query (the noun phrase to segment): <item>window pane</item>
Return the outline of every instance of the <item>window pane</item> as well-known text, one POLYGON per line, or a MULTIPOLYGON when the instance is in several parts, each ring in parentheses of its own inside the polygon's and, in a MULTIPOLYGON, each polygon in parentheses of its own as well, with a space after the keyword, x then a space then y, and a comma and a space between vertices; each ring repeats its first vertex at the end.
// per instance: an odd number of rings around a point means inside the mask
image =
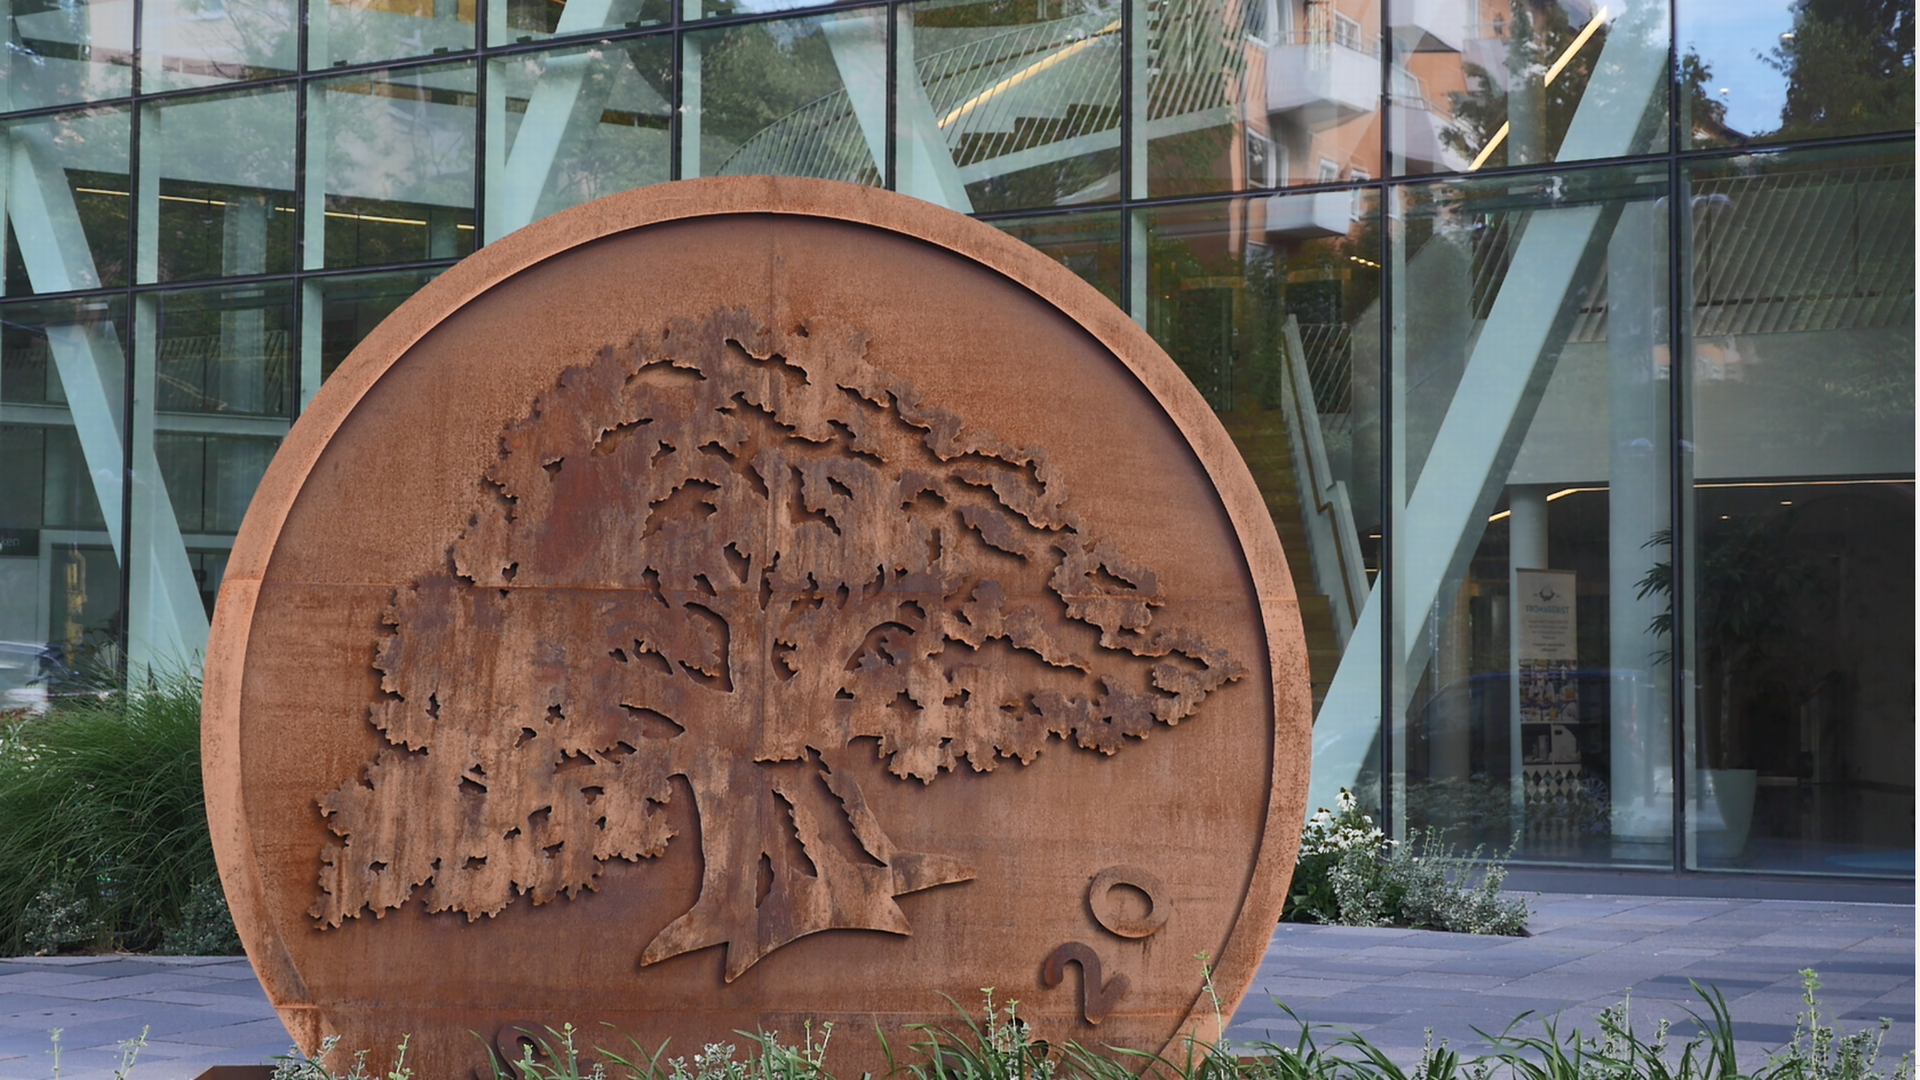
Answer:
POLYGON ((1119 197, 1121 5, 1113 0, 1074 0, 1028 7, 983 0, 932 0, 899 8, 897 68, 901 82, 897 105, 899 190, 967 213, 1108 201, 1119 197))
POLYGON ((438 269, 340 276, 308 280, 302 284, 304 308, 301 393, 303 405, 355 347, 391 312, 438 274, 438 269))
POLYGON ((1690 167, 1692 262, 1691 359, 1694 525, 1688 553, 1696 686, 1692 722, 1698 764, 1692 812, 1695 864, 1702 867, 1911 876, 1914 844, 1914 178, 1912 144, 1889 148, 1743 157, 1690 167))
POLYGON ((1070 269, 1116 304, 1122 303, 1121 292, 1120 215, 1116 210, 997 221, 991 223, 1070 269))
MULTIPOLYGON (((1240 167, 1251 187, 1315 184, 1380 176, 1381 44, 1378 3, 1364 2, 1323 3, 1316 0, 1238 0, 1245 8, 1247 50, 1259 63, 1249 68, 1244 94, 1225 104, 1237 116, 1236 101, 1251 103, 1244 126, 1244 147, 1222 156, 1223 164, 1240 167)), ((1168 59, 1180 79, 1154 79, 1149 119, 1149 195, 1179 194, 1191 167, 1182 166, 1206 131, 1183 119, 1181 103, 1209 90, 1208 68, 1217 68, 1202 48, 1210 42, 1200 0, 1185 0, 1195 11, 1183 13, 1176 3, 1167 28, 1158 30, 1154 40, 1167 41, 1168 59)))
POLYGON ((11 182, 7 187, 6 294, 15 296, 126 284, 130 243, 128 166, 129 114, 123 110, 94 110, 7 124, 11 182))
POLYGON ((232 541, 260 479, 289 425, 292 395, 287 351, 293 319, 291 285, 210 288, 140 297, 134 353, 135 400, 129 613, 129 662, 135 667, 183 662, 205 649, 208 622, 232 541))
POLYGON ((47 0, 16 1, 9 9, 7 42, 0 52, 0 106, 7 110, 21 110, 123 96, 131 93, 133 9, 132 0, 66 0, 60 3, 47 0))
MULTIPOLYGON (((1380 231, 1371 201, 1355 220, 1350 195, 1343 192, 1243 199, 1140 212, 1135 238, 1137 301, 1144 304, 1146 327, 1216 410, 1266 498, 1300 598, 1316 711, 1340 671, 1347 680, 1366 684, 1379 701, 1378 649, 1368 650, 1357 628, 1379 561, 1380 231), (1322 201, 1320 226, 1309 226, 1322 201)), ((1378 728, 1376 707, 1361 738, 1369 742, 1378 728)))
POLYGON ((1808 0, 1802 3, 1716 3, 1705 0, 1682 0, 1678 5, 1682 137, 1687 146, 1703 147, 1911 130, 1914 124, 1914 8, 1910 0, 1808 0))
POLYGON ((475 74, 471 64, 353 75, 309 87, 307 204, 303 223, 307 268, 368 265, 465 256, 474 247, 475 74))
POLYGON ((1667 0, 1635 0, 1597 5, 1575 0, 1493 7, 1425 1, 1394 5, 1391 141, 1396 176, 1557 162, 1562 163, 1664 151, 1668 144, 1666 117, 1668 55, 1667 0))
POLYGON ((298 3, 294 0, 145 0, 142 48, 142 88, 145 93, 290 75, 296 70, 298 3))
POLYGON ((670 179, 672 40, 662 36, 621 43, 521 55, 491 62, 488 85, 489 114, 486 229, 492 240, 549 214, 606 195, 670 179))
POLYGON ((319 69, 467 50, 476 48, 475 0, 306 0, 309 16, 308 68, 319 69))
POLYGON ((553 37, 609 30, 628 29, 663 24, 671 18, 671 0, 607 0, 558 4, 548 0, 489 0, 489 45, 502 45, 529 42, 553 37))
POLYGON ((884 11, 868 11, 744 25, 685 34, 683 64, 682 176, 686 177, 759 174, 810 176, 873 185, 882 184, 886 101, 886 27, 884 11))
POLYGON ((293 154, 295 139, 295 92, 289 89, 270 92, 178 99, 147 107, 142 130, 143 168, 154 182, 147 189, 154 201, 144 207, 143 222, 151 220, 151 231, 143 230, 142 281, 177 281, 292 271, 295 233, 293 154))
MULTIPOLYGON (((156 407, 163 416, 160 426, 165 431, 176 414, 288 418, 292 414, 293 378, 289 363, 293 313, 291 286, 273 285, 198 290, 163 294, 154 301, 156 313, 156 407)), ((203 420, 178 421, 197 432, 203 420)))
POLYGON ((48 691, 65 690, 78 669, 117 662, 120 631, 119 528, 122 500, 124 405, 124 305, 117 300, 15 302, 0 306, 0 483, 0 709, 43 709, 48 691))
POLYGON ((1666 330, 1667 256, 1663 166, 1406 187, 1400 212, 1405 239, 1391 258, 1405 320, 1394 341, 1392 490, 1406 493, 1394 509, 1394 594, 1391 755, 1404 775, 1404 829, 1439 829, 1455 842, 1503 848, 1519 837, 1518 859, 1670 866, 1673 813, 1670 640, 1662 634, 1669 599, 1645 585, 1667 561, 1670 423, 1666 330))

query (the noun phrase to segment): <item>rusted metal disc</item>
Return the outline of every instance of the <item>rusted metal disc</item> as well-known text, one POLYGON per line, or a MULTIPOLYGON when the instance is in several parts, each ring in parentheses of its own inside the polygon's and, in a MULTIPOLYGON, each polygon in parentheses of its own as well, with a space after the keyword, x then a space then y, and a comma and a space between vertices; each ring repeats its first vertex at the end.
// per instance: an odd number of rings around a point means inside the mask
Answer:
POLYGON ((561 213, 484 249, 422 290, 365 340, 297 422, 258 491, 227 568, 206 665, 204 761, 216 852, 243 941, 269 995, 303 1048, 331 1033, 378 1056, 406 1034, 422 1076, 464 1076, 522 1025, 574 1023, 611 1046, 611 1030, 687 1053, 738 1031, 837 1027, 826 1065, 843 1076, 882 1065, 875 1025, 899 1048, 989 987, 1044 1039, 1151 1050, 1218 1031, 1196 954, 1208 954, 1228 1013, 1252 978, 1280 910, 1302 822, 1310 729, 1306 652, 1291 580, 1260 494, 1208 406, 1144 332, 1073 274, 992 228, 908 197, 820 181, 748 177, 653 186, 561 213))

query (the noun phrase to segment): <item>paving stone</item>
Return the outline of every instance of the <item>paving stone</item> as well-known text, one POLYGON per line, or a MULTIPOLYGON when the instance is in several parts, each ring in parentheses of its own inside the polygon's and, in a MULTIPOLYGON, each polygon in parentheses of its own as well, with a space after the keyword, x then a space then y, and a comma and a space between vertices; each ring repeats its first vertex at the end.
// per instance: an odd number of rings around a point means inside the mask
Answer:
MULTIPOLYGON (((1489 1049, 1475 1029, 1498 1034, 1529 1009, 1534 1013, 1513 1032, 1538 1036, 1547 1022, 1593 1034, 1598 1014, 1632 992, 1632 1023, 1645 1036, 1663 1018, 1675 1023, 1677 1040, 1695 1030, 1686 1013, 1706 1011, 1687 981, 1716 984, 1727 999, 1742 1061, 1756 1065, 1792 1035, 1795 1014, 1802 1009, 1799 969, 1819 970, 1823 1010, 1844 1030, 1871 1030, 1883 1014, 1895 1022, 1886 1040, 1890 1059, 1914 1045, 1913 908, 1903 906, 1681 898, 1533 895, 1532 938, 1504 939, 1393 929, 1281 925, 1228 1034, 1244 1046, 1266 1039, 1291 1047, 1304 1019, 1323 1048, 1351 1029, 1404 1065, 1414 1064, 1428 1029, 1466 1057, 1489 1049), (1276 998, 1300 1017, 1288 1018, 1276 998)), ((65 1027, 62 1080, 107 1080, 118 1059, 116 1044, 151 1024, 148 1049, 134 1080, 190 1080, 209 1065, 262 1062, 286 1051, 289 1040, 243 958, 56 957, 0 961, 0 1080, 44 1080, 50 1073, 46 1028, 65 1027)))

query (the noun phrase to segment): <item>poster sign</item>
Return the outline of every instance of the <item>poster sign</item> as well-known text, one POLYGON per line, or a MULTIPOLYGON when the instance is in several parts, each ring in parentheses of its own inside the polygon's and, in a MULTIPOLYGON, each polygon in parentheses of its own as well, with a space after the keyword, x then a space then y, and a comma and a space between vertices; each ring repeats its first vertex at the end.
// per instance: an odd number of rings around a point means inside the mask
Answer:
POLYGON ((1573 571, 1516 569, 1515 616, 1519 710, 1524 765, 1572 765, 1581 762, 1576 728, 1580 721, 1579 695, 1576 674, 1578 654, 1576 596, 1577 576, 1573 571))

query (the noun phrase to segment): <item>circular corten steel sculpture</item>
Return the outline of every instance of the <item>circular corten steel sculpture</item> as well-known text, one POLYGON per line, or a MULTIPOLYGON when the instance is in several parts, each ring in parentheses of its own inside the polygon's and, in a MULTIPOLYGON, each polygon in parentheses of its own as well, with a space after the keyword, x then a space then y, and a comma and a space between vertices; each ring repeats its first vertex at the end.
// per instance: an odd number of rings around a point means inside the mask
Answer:
POLYGON ((258 491, 226 570, 206 666, 204 757, 215 849, 238 928, 269 996, 304 1049, 330 1034, 379 1053, 407 1033, 422 1076, 465 1076, 515 1027, 575 1023, 611 1047, 605 1021, 652 1048, 836 1023, 828 1067, 844 1075, 881 1065, 875 1024, 899 1047, 991 986, 1043 1039, 1153 1051, 1218 1030, 1196 954, 1207 953, 1229 1013, 1251 980, 1282 906, 1303 815, 1310 721, 1305 647, 1292 584, 1260 493, 1206 403, 1138 326, 1070 272, 989 226, 903 196, 820 181, 749 177, 654 186, 561 213, 480 251, 403 304, 335 373, 287 438, 258 491))

